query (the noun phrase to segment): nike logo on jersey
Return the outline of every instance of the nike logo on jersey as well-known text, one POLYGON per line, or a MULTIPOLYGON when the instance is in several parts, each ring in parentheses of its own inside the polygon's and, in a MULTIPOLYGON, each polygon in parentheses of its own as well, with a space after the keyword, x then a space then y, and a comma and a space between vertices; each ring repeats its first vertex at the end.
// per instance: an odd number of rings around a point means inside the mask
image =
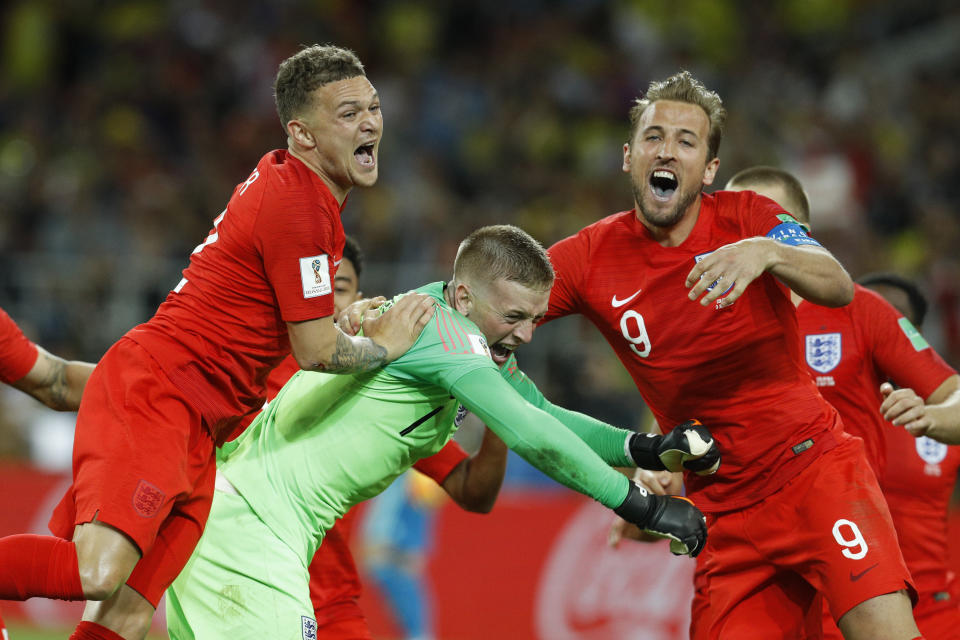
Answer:
POLYGON ((625 299, 619 300, 615 294, 612 298, 611 303, 613 308, 618 308, 626 304, 636 297, 643 289, 638 289, 635 293, 625 299))
POLYGON ((333 261, 333 266, 338 266, 342 261, 342 257, 341 259, 333 261))
POLYGON ((876 563, 859 573, 855 575, 851 570, 850 574, 850 578, 851 582, 857 581, 870 571, 875 568, 880 564, 876 563))

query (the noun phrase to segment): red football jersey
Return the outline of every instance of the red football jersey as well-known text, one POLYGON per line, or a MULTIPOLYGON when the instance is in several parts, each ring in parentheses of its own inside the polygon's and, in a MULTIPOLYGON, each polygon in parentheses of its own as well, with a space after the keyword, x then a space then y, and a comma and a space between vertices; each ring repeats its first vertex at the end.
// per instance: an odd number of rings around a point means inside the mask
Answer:
POLYGON ((932 593, 935 601, 942 601, 945 606, 957 606, 956 601, 946 597, 954 578, 948 567, 949 548, 947 512, 960 468, 960 446, 948 446, 925 437, 915 438, 902 428, 888 428, 883 431, 887 454, 887 463, 881 486, 887 499, 897 532, 903 556, 921 594, 932 593))
POLYGON ((900 386, 911 388, 924 399, 955 372, 926 342, 912 324, 878 294, 856 284, 854 301, 845 307, 828 308, 802 301, 796 309, 806 364, 822 394, 841 414, 845 431, 864 440, 868 458, 878 478, 882 478, 886 454, 883 432, 895 428, 884 420, 878 409, 883 401, 879 386, 889 379, 900 386))
POLYGON ((200 409, 215 440, 222 441, 245 415, 258 410, 264 405, 266 376, 290 350, 286 322, 308 320, 331 315, 334 309, 332 284, 345 242, 338 203, 319 176, 283 149, 266 154, 246 181, 237 186, 225 210, 214 222, 214 228, 204 242, 194 249, 183 278, 150 321, 131 330, 127 335, 147 349, 190 402, 200 409))
POLYGON ((39 353, 36 345, 25 336, 17 325, 4 310, 0 307, 0 381, 7 383, 14 382, 24 377, 30 370, 36 362, 39 353))
POLYGON ((612 215, 555 244, 549 251, 557 276, 549 302, 548 319, 575 313, 584 314, 599 328, 628 371, 664 431, 689 418, 701 419, 715 437, 724 457, 718 474, 702 477, 687 473, 686 484, 690 496, 703 511, 722 511, 747 506, 774 492, 816 457, 836 445, 841 426, 837 412, 820 396, 803 362, 795 312, 787 288, 768 273, 755 280, 733 306, 721 309, 689 300, 684 280, 699 258, 724 245, 749 237, 763 236, 781 226, 786 212, 772 201, 749 191, 704 194, 698 219, 688 238, 678 247, 662 247, 630 210, 612 215))

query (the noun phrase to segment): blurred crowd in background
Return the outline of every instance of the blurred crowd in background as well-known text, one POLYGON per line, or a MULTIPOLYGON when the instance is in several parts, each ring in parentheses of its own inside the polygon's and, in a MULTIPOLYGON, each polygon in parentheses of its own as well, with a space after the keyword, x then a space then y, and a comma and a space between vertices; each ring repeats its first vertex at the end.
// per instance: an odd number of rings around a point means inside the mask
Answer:
MULTIPOLYGON (((513 222, 548 245, 598 219, 633 206, 627 178, 620 172, 628 109, 649 83, 685 68, 721 94, 729 113, 716 189, 738 170, 757 163, 782 166, 798 174, 811 196, 813 233, 857 276, 876 270, 893 270, 917 280, 934 304, 924 333, 952 365, 960 364, 960 5, 950 0, 618 0, 513 0, 509 2, 225 0, 19 0, 0 8, 0 305, 40 344, 65 357, 95 361, 126 330, 150 317, 229 198, 266 151, 287 146, 273 105, 272 84, 278 63, 303 45, 330 42, 356 50, 381 97, 385 123, 378 185, 351 193, 342 220, 369 256, 362 289, 369 294, 391 294, 449 275, 457 243, 481 224, 513 222)), ((537 341, 520 351, 521 363, 553 400, 625 426, 640 426, 643 403, 595 330, 568 319, 540 329, 537 341)), ((23 423, 36 408, 0 394, 0 423, 23 423)), ((0 455, 46 455, 24 435, 0 438, 0 455)))

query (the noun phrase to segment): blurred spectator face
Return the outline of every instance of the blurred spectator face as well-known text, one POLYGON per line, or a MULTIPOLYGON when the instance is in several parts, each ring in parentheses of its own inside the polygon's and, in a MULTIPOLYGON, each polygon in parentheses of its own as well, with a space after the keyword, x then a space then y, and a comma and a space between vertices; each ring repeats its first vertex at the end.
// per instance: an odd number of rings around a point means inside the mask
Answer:
POLYGON ((312 135, 315 153, 322 173, 345 193, 354 186, 373 186, 378 178, 378 150, 382 132, 382 120, 379 97, 374 87, 364 75, 353 78, 332 82, 315 89, 313 106, 299 120, 312 135))
POLYGON ((787 194, 784 188, 780 184, 760 183, 753 184, 749 183, 739 183, 735 185, 728 183, 725 189, 731 191, 740 191, 749 190, 766 197, 772 200, 778 204, 798 221, 805 223, 807 222, 799 211, 799 207, 787 194))
POLYGON ((358 277, 353 262, 349 259, 344 257, 338 267, 334 281, 334 317, 337 318, 343 309, 361 298, 358 277))
POLYGON ((483 333, 489 345, 493 361, 499 366, 505 364, 514 349, 531 341, 535 326, 544 316, 547 310, 550 290, 542 291, 529 288, 517 282, 502 278, 480 287, 474 286, 470 288, 471 299, 466 314, 483 333))
POLYGON ((623 171, 630 174, 635 203, 646 224, 658 227, 672 227, 680 221, 689 207, 696 201, 703 187, 712 183, 719 163, 718 159, 707 161, 708 149, 709 121, 705 111, 697 105, 669 100, 659 100, 647 107, 641 117, 634 140, 624 145, 623 171))

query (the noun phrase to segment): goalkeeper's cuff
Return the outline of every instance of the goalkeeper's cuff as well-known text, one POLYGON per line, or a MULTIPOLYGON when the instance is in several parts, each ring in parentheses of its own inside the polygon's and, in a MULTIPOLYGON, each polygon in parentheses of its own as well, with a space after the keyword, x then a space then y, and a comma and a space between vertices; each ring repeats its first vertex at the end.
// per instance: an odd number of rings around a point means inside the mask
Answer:
POLYGON ((615 514, 631 524, 635 524, 641 528, 645 528, 654 515, 656 505, 650 494, 643 488, 638 485, 634 482, 630 480, 627 495, 621 505, 613 510, 615 514))
POLYGON ((664 436, 648 433, 631 433, 626 440, 626 449, 629 456, 637 467, 653 471, 657 471, 668 470, 660 458, 658 450, 664 436))

